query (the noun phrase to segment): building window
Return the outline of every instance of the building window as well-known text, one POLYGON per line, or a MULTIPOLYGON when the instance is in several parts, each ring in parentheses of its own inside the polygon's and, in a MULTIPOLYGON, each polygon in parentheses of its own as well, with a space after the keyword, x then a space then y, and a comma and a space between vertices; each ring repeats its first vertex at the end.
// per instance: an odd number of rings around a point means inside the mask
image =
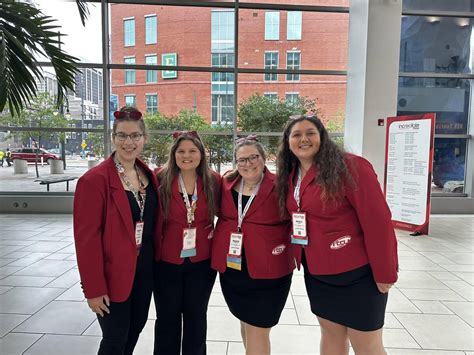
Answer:
POLYGON ((212 11, 211 39, 214 44, 219 43, 232 43, 232 49, 233 51, 234 29, 234 11, 222 11, 212 11))
POLYGON ((273 102, 277 102, 278 100, 278 94, 274 92, 267 92, 262 95, 267 98, 273 102))
POLYGON ((234 94, 212 94, 212 123, 216 124, 227 123, 233 123, 234 101, 234 94))
POLYGON ((158 111, 158 98, 157 94, 146 94, 146 112, 150 114, 156 114, 158 111))
MULTIPOLYGON (((135 69, 125 69, 125 84, 135 84, 136 78, 136 76, 135 69)), ((124 63, 127 64, 135 64, 135 57, 128 57, 124 59, 124 63)))
MULTIPOLYGON (((234 67, 234 53, 212 53, 212 67, 227 68, 234 67)), ((234 78, 234 73, 226 73, 216 72, 212 74, 212 82, 223 82, 227 83, 232 82, 233 84, 234 78)))
MULTIPOLYGON (((300 57, 301 53, 299 52, 287 52, 287 69, 292 69, 296 70, 300 69, 300 57)), ((286 80, 289 81, 297 81, 301 78, 299 74, 287 74, 286 76, 286 80)))
POLYGON ((281 14, 277 11, 269 11, 265 12, 265 40, 279 40, 280 15, 281 14))
POLYGON ((135 44, 135 20, 136 19, 133 18, 129 19, 124 19, 123 24, 124 22, 124 46, 134 46, 135 44))
POLYGON ((125 95, 124 97, 125 101, 125 105, 128 106, 135 106, 136 104, 136 99, 135 95, 125 95))
POLYGON ((156 15, 152 15, 150 16, 146 16, 145 19, 145 44, 153 44, 157 43, 157 19, 156 15))
POLYGON ((285 101, 290 104, 292 105, 296 105, 298 103, 299 99, 299 93, 295 92, 290 92, 285 94, 285 101))
MULTIPOLYGON (((157 70, 147 70, 146 73, 146 82, 149 83, 156 83, 157 81, 157 74, 158 74, 157 70)), ((157 55, 147 55, 146 57, 145 55, 146 64, 149 65, 157 65, 157 55)))
POLYGON ((287 23, 287 40, 301 40, 302 36, 302 12, 300 11, 290 11, 288 12, 287 23))
MULTIPOLYGON (((265 52, 265 69, 277 69, 278 67, 278 52, 265 52)), ((275 73, 265 73, 264 76, 264 80, 267 81, 277 81, 277 74, 275 73)))

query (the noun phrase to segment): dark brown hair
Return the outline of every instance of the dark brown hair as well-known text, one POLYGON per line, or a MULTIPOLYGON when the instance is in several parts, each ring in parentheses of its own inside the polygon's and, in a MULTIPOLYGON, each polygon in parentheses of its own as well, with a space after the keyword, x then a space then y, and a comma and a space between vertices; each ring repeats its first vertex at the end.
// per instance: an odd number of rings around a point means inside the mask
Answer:
POLYGON ((191 141, 199 150, 201 154, 201 160, 199 165, 196 169, 196 173, 202 178, 203 187, 208 209, 209 217, 212 222, 216 213, 215 192, 215 188, 217 183, 209 167, 206 157, 204 145, 199 135, 189 134, 187 132, 183 132, 183 134, 179 135, 174 141, 171 147, 167 161, 162 169, 158 172, 157 176, 160 181, 160 197, 165 217, 168 216, 170 202, 172 194, 172 182, 179 174, 180 170, 176 162, 175 154, 181 142, 185 140, 191 141))
MULTIPOLYGON (((113 127, 112 132, 116 134, 117 124, 123 122, 127 121, 132 122, 136 122, 139 126, 143 133, 145 137, 148 136, 143 118, 135 119, 137 118, 132 118, 128 115, 124 116, 126 117, 120 118, 116 118, 113 123, 113 127)), ((133 112, 137 112, 141 113, 136 107, 132 106, 124 106, 118 111, 121 112, 126 112, 128 113, 133 112)))
POLYGON ((344 151, 335 143, 329 138, 329 134, 319 118, 315 116, 293 116, 286 124, 281 142, 278 150, 276 162, 277 172, 277 189, 280 213, 283 216, 287 215, 286 204, 290 174, 299 164, 297 157, 292 153, 289 147, 289 139, 291 131, 295 124, 305 120, 311 122, 318 130, 320 137, 320 147, 314 158, 313 163, 317 169, 317 173, 315 183, 321 185, 323 203, 332 200, 337 200, 344 188, 344 183, 346 180, 352 182, 352 178, 346 164, 344 157, 344 151))

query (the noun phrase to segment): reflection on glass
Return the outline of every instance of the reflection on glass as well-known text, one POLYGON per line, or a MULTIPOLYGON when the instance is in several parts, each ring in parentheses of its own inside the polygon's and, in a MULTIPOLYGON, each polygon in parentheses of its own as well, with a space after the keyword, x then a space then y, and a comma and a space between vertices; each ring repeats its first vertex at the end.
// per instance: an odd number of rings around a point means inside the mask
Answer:
POLYGON ((431 72, 447 74, 468 73, 473 71, 472 65, 473 49, 471 44, 472 40, 473 19, 465 18, 422 16, 403 16, 401 30, 400 65, 400 71, 405 72, 431 72))
POLYGON ((403 115, 418 114, 432 112, 436 112, 436 134, 467 134, 469 111, 470 81, 460 79, 428 78, 400 78, 399 83, 397 107, 397 115, 403 115))
POLYGON ((432 189, 437 192, 453 192, 451 193, 463 192, 464 187, 466 152, 467 139, 440 138, 436 138, 434 147, 433 170, 433 184, 436 186, 432 189))
POLYGON ((448 0, 450 1, 442 0, 403 0, 403 10, 415 10, 438 11, 444 11, 465 12, 474 11, 474 0, 448 0))
POLYGON ((239 3, 260 3, 284 5, 300 5, 323 6, 334 6, 349 7, 350 3, 350 0, 277 0, 279 1, 271 0, 261 0, 257 1, 253 0, 240 0, 239 3))

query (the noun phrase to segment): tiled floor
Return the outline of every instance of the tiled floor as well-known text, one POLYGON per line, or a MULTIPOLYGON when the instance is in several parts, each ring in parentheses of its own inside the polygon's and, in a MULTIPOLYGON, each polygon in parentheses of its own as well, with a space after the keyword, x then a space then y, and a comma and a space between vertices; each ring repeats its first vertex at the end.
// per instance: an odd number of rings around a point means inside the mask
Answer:
MULTIPOLYGON (((100 340, 100 330, 94 316, 88 309, 79 286, 73 245, 71 215, 2 215, 0 219, 0 355, 24 354, 33 355, 82 355, 95 354, 100 340)), ((388 353, 392 355, 474 355, 474 255, 474 216, 432 216, 430 236, 411 237, 405 232, 399 232, 400 280, 390 293, 384 337, 388 353)), ((319 331, 315 317, 310 312, 301 272, 295 272, 291 292, 279 325, 271 333, 273 354, 319 354, 319 331)), ((238 321, 229 313, 220 290, 220 286, 217 282, 210 301, 208 317, 208 354, 243 354, 238 321)), ((146 327, 141 337, 135 354, 152 354, 154 310, 152 306, 146 327)))

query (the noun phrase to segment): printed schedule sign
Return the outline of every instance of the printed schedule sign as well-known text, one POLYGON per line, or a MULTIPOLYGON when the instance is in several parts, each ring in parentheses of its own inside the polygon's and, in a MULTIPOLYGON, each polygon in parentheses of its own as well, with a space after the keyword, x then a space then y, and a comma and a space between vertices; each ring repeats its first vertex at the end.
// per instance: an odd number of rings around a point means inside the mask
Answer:
POLYGON ((428 234, 432 167, 435 118, 434 113, 420 115, 391 117, 387 119, 385 167, 385 196, 392 213, 393 227, 412 231, 418 234, 428 234))

